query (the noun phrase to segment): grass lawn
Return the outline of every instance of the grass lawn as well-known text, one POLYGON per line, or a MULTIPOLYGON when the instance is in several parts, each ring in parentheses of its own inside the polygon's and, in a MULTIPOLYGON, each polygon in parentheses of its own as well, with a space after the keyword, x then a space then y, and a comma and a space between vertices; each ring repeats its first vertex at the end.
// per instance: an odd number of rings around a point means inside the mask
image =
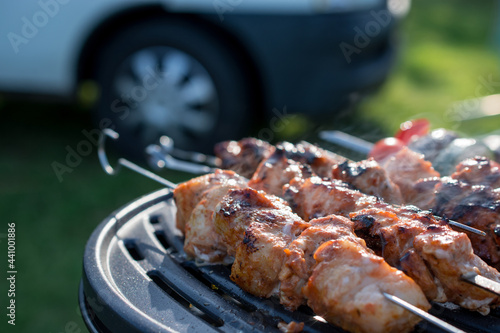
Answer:
POLYGON ((453 103, 460 101, 500 92, 499 56, 495 49, 495 43, 500 42, 500 36, 494 34, 498 11, 494 1, 483 1, 479 3, 464 1, 413 1, 412 12, 404 25, 401 40, 402 47, 398 61, 388 82, 377 95, 364 101, 359 110, 359 116, 366 121, 373 122, 376 128, 384 129, 385 134, 393 134, 401 122, 416 117, 424 117, 430 119, 434 128, 442 127, 459 130, 465 134, 483 133, 500 127, 500 118, 495 122, 482 122, 477 130, 472 129, 467 123, 461 124, 455 121, 453 103), (489 90, 482 83, 490 78, 497 84, 492 86, 493 90, 489 90))
MULTIPOLYGON (((94 147, 89 155, 85 157, 59 180, 53 169, 53 162, 65 163, 68 147, 74 149, 86 138, 81 131, 93 129, 88 113, 75 111, 76 107, 19 101, 0 100, 3 120, 0 124, 1 157, 0 162, 0 241, 3 277, 0 282, 1 306, 6 312, 6 241, 7 223, 16 222, 17 253, 16 260, 17 275, 16 294, 17 315, 15 327, 9 327, 9 332, 86 332, 77 308, 77 292, 81 274, 82 256, 86 241, 98 223, 114 210, 142 195, 157 189, 161 186, 125 170, 117 178, 105 175, 99 165, 94 147)), ((343 129, 373 140, 393 133, 401 122, 413 117, 425 117, 430 119, 435 127, 457 128, 468 132, 448 116, 453 102, 475 97, 482 78, 492 77, 494 82, 500 82, 497 54, 493 44, 497 12, 494 1, 483 0, 478 4, 466 1, 421 1, 414 1, 412 12, 402 27, 400 56, 389 81, 377 94, 364 100, 354 113, 321 127, 343 129)), ((500 122, 496 121, 479 124, 476 131, 481 132, 499 128, 500 122)), ((176 173, 164 173, 165 177, 177 182, 187 176, 176 173)), ((3 313, 0 331, 6 332, 6 319, 3 313)), ((500 92, 496 85, 491 93, 500 92)))

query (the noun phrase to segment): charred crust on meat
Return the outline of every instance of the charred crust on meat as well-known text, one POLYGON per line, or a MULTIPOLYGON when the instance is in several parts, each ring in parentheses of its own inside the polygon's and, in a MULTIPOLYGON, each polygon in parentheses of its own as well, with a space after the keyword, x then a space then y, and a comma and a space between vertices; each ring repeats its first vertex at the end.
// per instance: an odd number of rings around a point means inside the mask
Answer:
POLYGON ((407 232, 408 230, 409 229, 404 226, 398 226, 398 232, 401 234, 403 234, 407 232))
POLYGON ((308 164, 314 164, 320 156, 318 151, 307 149, 301 144, 294 145, 288 142, 283 142, 276 146, 283 150, 287 158, 303 163, 308 164))
POLYGON ((367 229, 371 228, 376 220, 373 216, 364 214, 363 215, 359 215, 352 218, 352 221, 355 222, 356 229, 367 229))
POLYGON ((381 256, 383 256, 384 250, 388 242, 385 238, 384 234, 382 233, 381 232, 379 236, 380 241, 379 248, 380 248, 380 252, 381 256))
POLYGON ((301 168, 304 174, 304 175, 308 176, 305 178, 308 178, 314 175, 311 166, 308 164, 301 164, 301 168))
POLYGON ((243 243, 246 247, 247 252, 252 253, 253 253, 259 250, 258 249, 255 245, 255 243, 257 240, 256 236, 253 233, 251 229, 247 229, 245 232, 245 237, 244 235, 243 243))
POLYGON ((339 170, 343 173, 342 174, 346 175, 349 177, 354 178, 360 176, 367 171, 367 168, 362 165, 358 165, 357 163, 351 163, 348 161, 346 161, 338 165, 339 170))
POLYGON ((428 227, 427 225, 427 230, 430 231, 438 231, 443 229, 440 226, 436 225, 429 225, 428 227))

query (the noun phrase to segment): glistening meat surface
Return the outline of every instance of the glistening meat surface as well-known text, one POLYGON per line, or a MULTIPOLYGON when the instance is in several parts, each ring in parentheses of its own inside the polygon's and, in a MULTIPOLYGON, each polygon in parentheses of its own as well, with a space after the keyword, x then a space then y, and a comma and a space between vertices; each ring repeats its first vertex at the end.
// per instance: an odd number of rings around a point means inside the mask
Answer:
POLYGON ((493 268, 488 266, 478 257, 471 252, 461 251, 457 248, 448 246, 449 238, 453 239, 464 248, 472 248, 469 240, 465 234, 454 231, 449 226, 438 221, 430 214, 411 207, 396 208, 375 197, 366 195, 351 189, 335 180, 329 181, 314 177, 300 182, 292 182, 287 191, 287 198, 296 212, 306 220, 332 214, 338 214, 349 217, 358 223, 358 234, 366 240, 367 244, 384 257, 390 263, 398 267, 402 266, 409 275, 415 278, 429 298, 440 302, 451 301, 469 309, 479 311, 485 314, 489 312, 491 306, 498 306, 500 299, 495 296, 485 298, 485 292, 461 281, 461 275, 475 267, 477 273, 486 276, 492 276, 493 280, 500 282, 500 274, 493 268), (446 252, 454 259, 455 268, 452 272, 453 279, 442 270, 447 269, 447 258, 438 258, 432 262, 416 245, 417 236, 421 238, 435 228, 440 230, 442 237, 435 237, 432 246, 436 252, 446 252), (426 279, 417 279, 425 271, 426 279))

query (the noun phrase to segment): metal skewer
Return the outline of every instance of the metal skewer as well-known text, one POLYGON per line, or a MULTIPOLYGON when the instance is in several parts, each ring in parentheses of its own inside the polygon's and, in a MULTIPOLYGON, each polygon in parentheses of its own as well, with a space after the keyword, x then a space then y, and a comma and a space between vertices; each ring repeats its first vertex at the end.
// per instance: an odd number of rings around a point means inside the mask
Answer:
POLYGON ((221 162, 219 158, 197 152, 188 151, 177 149, 174 145, 173 139, 167 136, 162 136, 159 140, 159 145, 163 154, 167 155, 171 155, 176 158, 182 159, 182 160, 194 162, 198 164, 202 163, 211 167, 216 167, 220 166, 221 162))
MULTIPOLYGON (((466 225, 452 220, 446 219, 447 223, 451 225, 476 234, 484 237, 488 235, 483 231, 480 230, 466 225)), ((436 218, 438 218, 443 219, 443 218, 436 215, 432 215, 436 218)))
POLYGON ((474 285, 482 288, 488 291, 496 294, 500 296, 500 283, 484 277, 473 272, 470 273, 464 274, 463 273, 462 278, 463 280, 470 283, 474 285))
POLYGON ((392 302, 404 308, 412 313, 433 324, 447 332, 454 333, 465 333, 464 331, 457 328, 438 318, 403 300, 396 296, 388 294, 389 293, 381 292, 385 297, 392 302))
POLYGON ((187 161, 178 160, 167 153, 158 145, 151 145, 145 148, 150 160, 150 164, 156 168, 160 169, 164 168, 196 174, 203 174, 212 172, 216 169, 205 165, 201 165, 196 163, 192 163, 187 161))
POLYGON ((177 185, 127 160, 123 158, 119 158, 117 162, 117 166, 114 168, 111 166, 108 160, 105 149, 105 140, 107 136, 115 140, 119 138, 119 134, 111 129, 104 129, 99 139, 98 146, 98 155, 101 165, 106 173, 110 175, 116 175, 119 171, 121 166, 128 168, 161 184, 173 190, 177 185))

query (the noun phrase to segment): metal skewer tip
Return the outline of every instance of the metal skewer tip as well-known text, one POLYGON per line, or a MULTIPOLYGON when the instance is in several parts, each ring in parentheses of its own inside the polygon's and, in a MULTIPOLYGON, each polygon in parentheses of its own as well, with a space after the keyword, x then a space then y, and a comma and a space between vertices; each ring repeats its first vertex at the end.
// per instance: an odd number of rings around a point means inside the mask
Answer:
POLYGON ((454 226, 478 235, 485 237, 487 234, 484 232, 475 228, 471 227, 461 223, 451 220, 447 220, 450 225, 454 226))
POLYGON ((497 282, 483 276, 477 274, 473 272, 470 273, 464 274, 463 273, 462 278, 463 280, 481 288, 482 288, 497 295, 500 295, 500 283, 497 282))
POLYGON ((432 315, 421 309, 403 300, 396 296, 383 292, 382 293, 385 297, 392 302, 404 308, 412 313, 433 324, 447 332, 454 333, 465 333, 465 332, 432 315))

